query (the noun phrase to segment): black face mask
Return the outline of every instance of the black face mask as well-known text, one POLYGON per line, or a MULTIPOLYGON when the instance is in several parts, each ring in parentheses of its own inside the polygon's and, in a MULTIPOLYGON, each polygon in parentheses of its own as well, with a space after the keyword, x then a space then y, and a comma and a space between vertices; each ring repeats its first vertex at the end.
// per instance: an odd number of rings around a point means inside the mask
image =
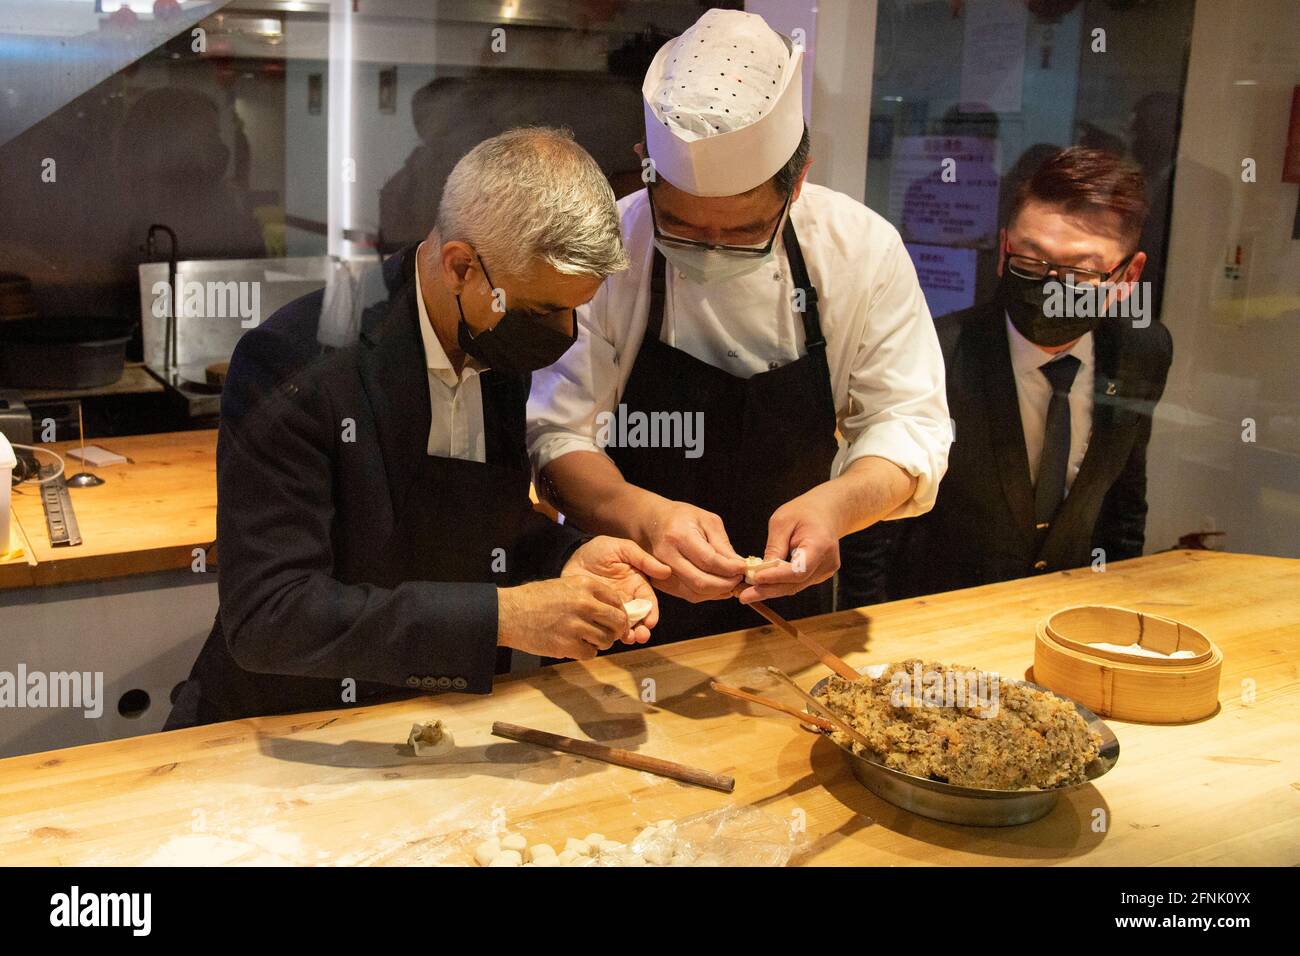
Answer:
MULTIPOLYGON (((522 310, 508 309, 495 326, 475 335, 465 320, 459 293, 456 297, 460 318, 458 329, 458 343, 463 351, 485 366, 507 375, 523 376, 556 363, 577 339, 576 316, 572 317, 573 329, 572 334, 566 335, 548 326, 537 316, 522 310)), ((491 280, 483 266, 484 276, 491 285, 491 280)))
POLYGON ((1029 341, 1039 346, 1054 347, 1064 345, 1094 330, 1100 322, 1100 317, 1074 316, 1049 317, 1044 313, 1047 299, 1046 281, 1058 281, 1053 277, 1046 279, 1029 279, 1014 275, 1005 265, 995 295, 996 301, 1005 309, 1014 328, 1029 341))

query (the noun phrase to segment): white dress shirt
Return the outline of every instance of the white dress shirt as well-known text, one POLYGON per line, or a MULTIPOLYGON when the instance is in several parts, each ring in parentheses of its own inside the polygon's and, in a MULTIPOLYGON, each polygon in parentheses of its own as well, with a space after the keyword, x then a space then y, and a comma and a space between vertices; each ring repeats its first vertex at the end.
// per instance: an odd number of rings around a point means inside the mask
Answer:
MULTIPOLYGON (((911 261, 896 230, 880 216, 845 195, 807 183, 790 209, 810 278, 818 291, 821 323, 840 433, 845 440, 831 474, 864 456, 884 457, 919 479, 914 496, 888 517, 909 517, 931 509, 946 464, 951 436, 942 355, 935 330, 911 261)), ((645 189, 623 198, 618 205, 631 269, 608 278, 589 306, 578 309, 579 339, 556 364, 534 375, 529 405, 529 451, 537 471, 564 454, 579 450, 598 451, 596 415, 615 409, 625 389, 646 329, 649 311, 653 231, 645 189)), ((773 260, 744 276, 702 284, 687 278, 669 264, 662 341, 714 366, 744 378, 786 364, 805 354, 803 323, 792 307, 793 282, 782 242, 773 260)))
POLYGON ((415 271, 417 306, 426 364, 431 412, 431 420, 427 446, 427 455, 462 459, 481 463, 486 461, 483 412, 479 368, 469 359, 458 377, 433 328, 424 301, 417 267, 415 271))
POLYGON ((1066 490, 1071 487, 1087 450, 1091 431, 1095 367, 1093 334, 1088 332, 1067 351, 1053 355, 1046 353, 1019 333, 1007 318, 1006 322, 1011 360, 1014 374, 1032 486, 1036 485, 1038 469, 1044 443, 1047 411, 1052 392, 1050 383, 1038 368, 1060 355, 1069 354, 1078 359, 1080 364, 1069 393, 1070 421, 1070 449, 1066 478, 1066 490))

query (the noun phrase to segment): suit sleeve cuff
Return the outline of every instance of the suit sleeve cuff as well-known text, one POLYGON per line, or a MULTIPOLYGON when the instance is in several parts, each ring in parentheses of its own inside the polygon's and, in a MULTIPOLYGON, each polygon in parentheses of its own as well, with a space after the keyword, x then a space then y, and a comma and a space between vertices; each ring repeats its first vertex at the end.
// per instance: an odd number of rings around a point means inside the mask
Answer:
POLYGON ((411 662, 412 672, 402 675, 400 682, 411 689, 431 693, 453 691, 462 693, 487 694, 491 692, 496 671, 498 643, 498 607, 497 586, 489 583, 458 584, 433 596, 438 606, 434 622, 427 633, 415 635, 417 643, 411 662))

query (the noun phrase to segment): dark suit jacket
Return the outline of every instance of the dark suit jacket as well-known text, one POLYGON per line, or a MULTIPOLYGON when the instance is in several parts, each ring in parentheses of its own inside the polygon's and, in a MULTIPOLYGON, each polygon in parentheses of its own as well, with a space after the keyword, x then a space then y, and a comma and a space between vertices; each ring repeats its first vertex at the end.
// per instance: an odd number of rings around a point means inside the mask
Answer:
POLYGON ((887 569, 890 598, 944 591, 1087 565, 1094 561, 1093 549, 1101 548, 1107 562, 1141 555, 1146 515, 1146 458, 1154 407, 1162 394, 1173 352, 1168 330, 1158 322, 1139 330, 1126 318, 1105 319, 1094 333, 1096 363, 1091 437, 1079 472, 1041 545, 1034 527, 1034 500, 1003 311, 997 304, 985 304, 935 320, 946 363, 947 398, 956 429, 948 466, 932 511, 915 519, 878 524, 876 534, 897 537, 887 569))
MULTIPOLYGON (((216 622, 167 724, 169 728, 268 713, 341 706, 341 679, 356 680, 358 704, 446 686, 477 693, 490 692, 497 665, 497 584, 453 577, 448 581, 405 580, 385 587, 374 584, 377 553, 395 533, 406 490, 424 464, 431 413, 425 362, 414 297, 412 248, 392 256, 384 268, 391 301, 357 344, 325 355, 315 339, 323 292, 300 298, 239 339, 224 388, 218 447, 218 543, 220 607, 216 622), (355 441, 343 440, 341 422, 346 416, 355 420, 355 441)), ((489 371, 482 378, 489 461, 528 472, 523 425, 529 381, 496 378, 489 404, 489 371)), ((530 510, 508 558, 502 585, 555 575, 584 537, 530 510)), ((453 554, 457 541, 438 543, 453 554)), ((483 499, 483 510, 500 505, 483 499)))

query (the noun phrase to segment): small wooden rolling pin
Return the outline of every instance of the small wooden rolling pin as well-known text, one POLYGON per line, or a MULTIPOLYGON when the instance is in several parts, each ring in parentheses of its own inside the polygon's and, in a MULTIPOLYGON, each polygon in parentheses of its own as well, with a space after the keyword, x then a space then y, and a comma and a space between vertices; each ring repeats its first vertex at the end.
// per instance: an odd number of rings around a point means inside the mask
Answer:
POLYGON ((729 793, 734 792, 735 782, 733 777, 714 773, 665 760, 584 740, 580 740, 505 722, 496 721, 492 728, 493 735, 577 755, 660 776, 729 793))

